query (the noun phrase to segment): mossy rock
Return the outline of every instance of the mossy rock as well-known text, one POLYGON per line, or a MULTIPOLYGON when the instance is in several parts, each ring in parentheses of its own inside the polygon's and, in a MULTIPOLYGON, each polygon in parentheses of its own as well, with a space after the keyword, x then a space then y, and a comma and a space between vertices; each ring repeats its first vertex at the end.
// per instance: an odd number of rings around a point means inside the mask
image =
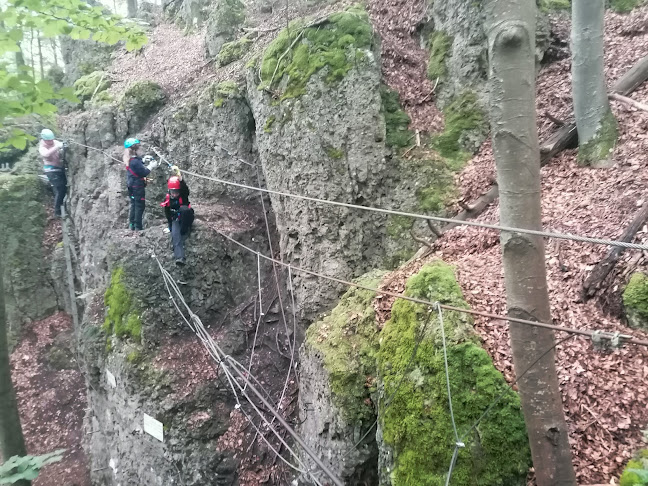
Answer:
POLYGON ((613 10, 619 13, 627 13, 640 6, 644 4, 646 0, 609 0, 609 7, 613 10))
POLYGON ((241 88, 235 81, 227 80, 218 83, 214 83, 207 89, 205 93, 211 103, 215 106, 219 108, 229 99, 238 99, 242 97, 241 88))
MULTIPOLYGON (((129 338, 139 343, 141 339, 141 330, 142 324, 138 307, 134 301, 132 293, 126 286, 124 280, 124 269, 120 267, 113 271, 110 284, 104 295, 104 303, 106 307, 106 317, 102 328, 107 335, 113 334, 120 338, 129 338)), ((112 346, 112 340, 110 342, 112 346)))
POLYGON ((638 451, 628 463, 625 468, 620 478, 620 486, 648 486, 648 449, 643 449, 638 451))
POLYGON ((92 98, 93 94, 102 92, 110 87, 111 83, 107 73, 100 71, 95 71, 78 79, 74 84, 74 91, 77 98, 81 101, 86 101, 92 98))
POLYGON ((385 119, 386 135, 385 145, 397 150, 405 148, 410 142, 413 136, 409 130, 410 118, 401 107, 398 93, 386 86, 382 84, 380 91, 382 103, 382 111, 385 119))
MULTIPOLYGON (((385 325, 380 337, 380 347, 377 356, 379 378, 384 388, 379 411, 383 442, 382 448, 393 451, 393 464, 382 464, 381 474, 394 486, 422 486, 443 484, 453 452, 454 437, 449 410, 439 316, 436 309, 404 300, 397 300, 393 306, 391 319, 385 325)), ((446 336, 448 363, 454 414, 459 433, 464 438, 465 448, 460 449, 453 475, 453 484, 468 484, 478 486, 503 485, 524 485, 530 461, 528 441, 519 398, 508 386, 503 377, 495 368, 489 355, 481 347, 472 327, 472 320, 466 313, 443 311, 443 324, 446 336), (476 427, 472 428, 476 420, 504 392, 499 402, 476 427)), ((468 308, 451 267, 440 261, 425 266, 406 283, 406 295, 463 308, 468 308)))
POLYGON ((224 66, 240 59, 249 51, 253 43, 251 39, 245 36, 241 38, 231 42, 226 43, 223 45, 216 58, 217 61, 220 66, 224 66))
POLYGON ((445 125, 444 131, 440 134, 433 137, 433 146, 442 157, 458 165, 457 169, 461 169, 465 163, 478 148, 488 131, 489 126, 483 109, 474 91, 467 90, 455 99, 443 110, 445 125))
POLYGON ((261 63, 261 82, 258 89, 282 89, 281 98, 299 97, 306 92, 306 86, 312 76, 321 70, 326 70, 325 81, 329 83, 340 81, 356 65, 364 61, 364 56, 358 56, 356 51, 369 48, 373 40, 373 33, 367 12, 360 6, 353 6, 344 11, 332 15, 324 22, 316 26, 304 28, 305 20, 292 21, 267 48, 261 63))
POLYGON ((452 48, 453 38, 442 31, 436 31, 431 34, 429 41, 430 45, 430 54, 428 66, 428 77, 432 80, 438 80, 442 81, 447 75, 447 70, 446 61, 452 48))
POLYGON ((631 327, 643 329, 648 329, 648 276, 644 273, 638 272, 633 274, 623 293, 623 302, 626 315, 628 322, 631 327))
POLYGON ((209 18, 206 31, 205 42, 208 54, 213 57, 218 55, 226 43, 234 39, 236 33, 245 20, 245 5, 239 0, 218 0, 209 18))
POLYGON ((544 12, 558 11, 563 10, 567 10, 567 11, 571 10, 571 0, 541 0, 539 4, 539 9, 544 12))
POLYGON ((144 126, 147 120, 163 106, 166 100, 166 96, 160 85, 151 81, 141 81, 131 84, 128 89, 124 92, 120 105, 125 112, 128 118, 128 125, 129 133, 135 133, 144 126))
MULTIPOLYGON (((376 415, 370 398, 375 382, 376 365, 375 359, 378 348, 378 331, 373 304, 375 292, 356 288, 352 288, 344 294, 339 303, 327 317, 309 327, 306 334, 306 344, 322 353, 324 366, 329 375, 333 401, 342 412, 345 419, 354 424, 367 421, 376 415)), ((381 271, 374 271, 355 281, 362 285, 375 288, 385 273, 381 271)))

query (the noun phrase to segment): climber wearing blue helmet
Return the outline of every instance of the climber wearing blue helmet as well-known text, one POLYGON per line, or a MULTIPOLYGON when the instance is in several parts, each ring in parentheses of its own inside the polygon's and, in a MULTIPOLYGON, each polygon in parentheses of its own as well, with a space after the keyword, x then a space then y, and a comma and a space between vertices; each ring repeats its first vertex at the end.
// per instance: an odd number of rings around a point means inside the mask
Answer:
POLYGON ((129 229, 137 231, 141 231, 143 227, 142 219, 145 208, 145 196, 146 178, 152 169, 156 168, 158 163, 151 158, 148 160, 149 164, 145 165, 143 159, 137 154, 140 147, 140 140, 133 138, 128 138, 124 143, 125 150, 123 158, 127 172, 127 185, 130 202, 129 229))

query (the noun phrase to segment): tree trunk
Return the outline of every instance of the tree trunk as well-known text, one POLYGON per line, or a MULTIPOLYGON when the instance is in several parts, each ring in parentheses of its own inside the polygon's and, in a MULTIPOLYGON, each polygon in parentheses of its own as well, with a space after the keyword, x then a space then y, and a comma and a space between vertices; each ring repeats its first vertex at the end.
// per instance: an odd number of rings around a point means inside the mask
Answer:
POLYGON ((34 32, 33 28, 31 29, 30 30, 30 59, 31 73, 35 83, 36 74, 35 74, 34 53, 34 44, 33 46, 34 38, 34 32))
MULTIPOLYGON (((534 0, 486 0, 486 25, 489 47, 490 112, 493 144, 500 196, 500 221, 502 225, 541 230, 541 195, 539 151, 535 112, 535 30, 536 8, 534 0)), ((576 483, 555 364, 554 351, 550 352, 523 376, 521 376, 541 355, 555 346, 553 331, 511 323, 510 328, 512 352, 538 486, 572 485, 576 483)), ((544 243, 542 237, 502 232, 501 237, 508 311, 511 316, 551 323, 549 299, 546 278, 544 243)))
POLYGON ((45 75, 44 68, 44 63, 42 49, 42 43, 40 33, 39 33, 37 37, 37 42, 39 61, 40 75, 40 79, 44 79, 45 75))
POLYGON ((57 38, 53 37, 51 39, 51 47, 53 51, 54 62, 54 66, 57 67, 58 67, 58 56, 56 39, 57 38))
MULTIPOLYGON (((22 432, 15 394, 12 384, 7 337, 7 328, 4 297, 4 289, 2 279, 2 265, 0 261, 0 451, 5 460, 15 456, 26 456, 26 448, 22 432)), ((28 486, 30 481, 21 481, 14 483, 18 486, 28 486)))
POLYGON ((618 135, 617 123, 611 110, 608 98, 604 70, 604 22, 605 0, 572 0, 572 32, 571 36, 572 64, 572 94, 574 102, 574 111, 579 137, 579 159, 582 163, 596 166, 607 166, 618 135))
POLYGON ((19 68, 25 65, 25 61, 24 56, 21 45, 19 42, 18 46, 19 50, 15 53, 15 57, 16 67, 19 68))
POLYGON ((127 0, 127 17, 132 18, 136 17, 138 5, 137 4, 137 0, 127 0))

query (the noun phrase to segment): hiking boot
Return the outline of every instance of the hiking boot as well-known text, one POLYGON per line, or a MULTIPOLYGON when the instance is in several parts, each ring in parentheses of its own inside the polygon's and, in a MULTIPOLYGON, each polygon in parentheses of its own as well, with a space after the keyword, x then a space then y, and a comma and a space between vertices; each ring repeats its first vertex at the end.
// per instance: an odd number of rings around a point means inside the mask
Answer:
POLYGON ((135 225, 132 223, 129 224, 129 229, 131 230, 135 230, 135 225))
POLYGON ((175 264, 178 266, 184 266, 186 262, 185 258, 180 258, 175 260, 175 264))

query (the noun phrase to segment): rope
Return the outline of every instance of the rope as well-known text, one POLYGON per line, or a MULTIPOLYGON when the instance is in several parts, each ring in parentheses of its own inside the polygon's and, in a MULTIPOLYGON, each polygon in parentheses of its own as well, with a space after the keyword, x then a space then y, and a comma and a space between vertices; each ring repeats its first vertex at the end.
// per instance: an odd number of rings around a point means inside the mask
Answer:
POLYGON ((465 447, 464 443, 460 441, 456 425, 453 409, 449 373, 449 369, 447 355, 447 347, 444 326, 443 315, 441 306, 439 302, 436 302, 439 317, 442 340, 444 361, 445 375, 447 387, 449 408, 452 426, 455 438, 455 445, 450 467, 446 479, 445 486, 449 485, 452 474, 457 458, 459 449, 465 447))
MULTIPOLYGON (((162 266, 160 261, 154 255, 165 281, 166 288, 176 308, 190 328, 196 334, 206 347, 211 355, 224 371, 232 387, 237 386, 240 392, 259 415, 267 426, 300 463, 305 466, 299 457, 278 433, 250 398, 247 393, 246 388, 252 391, 255 395, 280 424, 292 437, 304 451, 331 480, 337 486, 343 486, 342 482, 323 462, 273 407, 263 395, 236 365, 231 366, 234 373, 225 365, 225 361, 241 365, 224 352, 207 332, 199 317, 191 311, 177 285, 171 276, 162 266), (182 304, 187 310, 193 324, 184 316, 170 290, 170 285, 176 292, 182 304), (245 388, 236 380, 234 375, 244 382, 245 388)), ((316 483, 321 484, 311 472, 307 471, 316 483)), ((239 406, 238 396, 234 388, 233 389, 239 406)))
POLYGON ((341 202, 317 198, 301 195, 256 187, 212 177, 181 169, 181 173, 231 186, 292 198, 353 209, 357 209, 386 214, 457 225, 470 226, 494 230, 508 232, 588 243, 599 245, 619 247, 627 249, 648 250, 648 245, 577 235, 566 233, 558 233, 522 228, 518 228, 466 220, 462 221, 454 219, 420 214, 341 202))
MULTIPOLYGON (((312 202, 368 211, 417 219, 463 226, 469 226, 493 230, 550 238, 568 240, 585 243, 639 250, 648 250, 648 245, 594 237, 583 236, 567 233, 558 233, 539 230, 512 227, 466 220, 462 221, 454 219, 420 214, 369 206, 365 206, 318 198, 257 187, 204 175, 191 171, 180 169, 182 173, 196 177, 231 186, 286 197, 304 200, 312 202)), ((228 151, 217 145, 216 146, 238 160, 254 167, 254 165, 234 156, 228 151)), ((71 141, 76 144, 94 150, 105 153, 104 151, 77 142, 71 141)), ((162 160, 171 165, 154 147, 155 152, 162 160)), ((119 162, 120 160, 110 157, 119 162)))
MULTIPOLYGON (((442 310, 459 312, 487 318, 495 320, 506 321, 573 334, 591 337, 595 331, 570 328, 534 321, 484 312, 442 304, 438 304, 427 300, 406 296, 402 294, 375 288, 326 275, 282 262, 267 256, 237 241, 219 230, 214 230, 221 236, 251 253, 258 255, 262 258, 291 269, 295 271, 307 274, 324 279, 339 283, 346 286, 358 288, 371 291, 380 294, 402 299, 421 304, 434 307, 438 305, 442 310)), ((601 330, 598 334, 603 338, 610 339, 615 336, 627 343, 648 346, 648 340, 642 340, 634 338, 629 335, 619 335, 601 330)))

